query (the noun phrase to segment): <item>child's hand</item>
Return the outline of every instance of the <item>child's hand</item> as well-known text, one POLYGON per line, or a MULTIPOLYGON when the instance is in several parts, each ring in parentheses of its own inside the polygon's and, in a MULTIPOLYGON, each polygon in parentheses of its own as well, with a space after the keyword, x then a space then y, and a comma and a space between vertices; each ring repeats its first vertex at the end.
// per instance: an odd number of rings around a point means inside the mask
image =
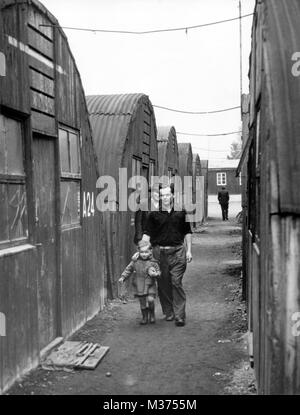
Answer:
POLYGON ((139 252, 137 252, 132 256, 131 260, 133 261, 137 261, 137 260, 139 257, 139 252))
POLYGON ((124 282, 124 277, 120 277, 118 281, 119 281, 119 283, 123 284, 124 282))
POLYGON ((160 272, 158 271, 153 267, 149 267, 148 271, 148 275, 151 277, 158 277, 160 276, 160 272))

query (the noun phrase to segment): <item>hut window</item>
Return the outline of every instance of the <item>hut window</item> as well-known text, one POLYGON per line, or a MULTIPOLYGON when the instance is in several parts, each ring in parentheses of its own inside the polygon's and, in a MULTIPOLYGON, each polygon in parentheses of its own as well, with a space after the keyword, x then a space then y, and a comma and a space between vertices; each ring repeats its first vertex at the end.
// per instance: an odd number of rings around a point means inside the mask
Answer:
POLYGON ((226 174, 225 172, 220 172, 216 174, 217 182, 217 186, 225 186, 227 181, 226 174))
POLYGON ((0 243, 4 245, 9 244, 13 241, 14 243, 24 241, 28 236, 27 204, 26 195, 26 178, 24 164, 24 153, 22 123, 20 121, 0 115, 0 243))
POLYGON ((61 221, 63 226, 70 226, 80 224, 80 211, 81 199, 80 195, 81 181, 80 145, 79 134, 69 129, 59 128, 59 135, 60 162, 61 170, 61 184, 60 188, 61 200, 61 221))

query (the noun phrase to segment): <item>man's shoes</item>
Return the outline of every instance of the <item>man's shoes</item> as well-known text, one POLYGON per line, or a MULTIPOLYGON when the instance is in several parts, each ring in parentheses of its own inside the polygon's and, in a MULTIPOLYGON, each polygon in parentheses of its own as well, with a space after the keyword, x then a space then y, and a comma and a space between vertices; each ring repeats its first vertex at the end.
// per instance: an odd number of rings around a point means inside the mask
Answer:
POLYGON ((180 318, 176 318, 175 323, 176 326, 184 326, 185 324, 185 320, 184 320, 180 318))
POLYGON ((170 314, 172 315, 167 315, 166 317, 166 321, 173 321, 175 316, 173 315, 175 314, 170 314))

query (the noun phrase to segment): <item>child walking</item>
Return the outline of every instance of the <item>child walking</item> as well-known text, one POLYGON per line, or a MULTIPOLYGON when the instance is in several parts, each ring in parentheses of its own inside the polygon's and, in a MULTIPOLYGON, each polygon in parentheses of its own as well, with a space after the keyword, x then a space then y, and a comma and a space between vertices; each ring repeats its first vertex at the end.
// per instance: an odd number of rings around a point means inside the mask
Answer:
POLYGON ((152 257, 152 248, 150 242, 140 241, 139 246, 138 258, 131 261, 122 274, 119 280, 121 284, 135 271, 135 282, 134 286, 136 291, 135 296, 139 299, 142 316, 142 320, 139 323, 143 325, 149 323, 155 323, 155 299, 157 292, 156 278, 160 277, 160 270, 158 262, 152 257))

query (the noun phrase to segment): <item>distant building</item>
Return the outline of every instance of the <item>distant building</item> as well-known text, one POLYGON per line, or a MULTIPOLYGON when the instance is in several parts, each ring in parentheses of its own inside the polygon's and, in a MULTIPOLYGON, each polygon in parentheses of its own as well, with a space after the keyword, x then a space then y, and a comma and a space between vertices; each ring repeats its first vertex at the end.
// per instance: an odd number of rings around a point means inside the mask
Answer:
POLYGON ((222 159, 221 160, 209 161, 208 166, 208 195, 216 195, 220 189, 224 186, 228 190, 230 194, 241 194, 241 181, 240 177, 236 177, 236 169, 239 163, 239 159, 232 160, 222 159))

